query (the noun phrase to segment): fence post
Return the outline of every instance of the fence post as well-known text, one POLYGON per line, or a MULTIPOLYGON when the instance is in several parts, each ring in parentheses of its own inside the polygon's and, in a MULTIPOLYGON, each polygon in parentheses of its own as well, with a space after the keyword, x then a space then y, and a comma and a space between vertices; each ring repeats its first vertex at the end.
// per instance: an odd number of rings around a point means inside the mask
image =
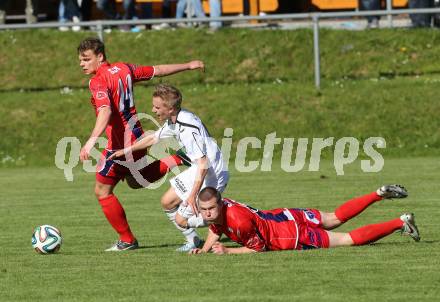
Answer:
MULTIPOLYGON (((392 9, 392 0, 386 0, 386 8, 387 12, 391 13, 392 9)), ((391 29, 393 26, 393 16, 392 14, 388 14, 387 17, 388 21, 388 25, 391 29)))
POLYGON ((102 23, 103 22, 99 21, 97 23, 97 34, 99 38, 102 42, 104 42, 103 27, 102 23))
POLYGON ((313 14, 312 21, 313 19, 313 25, 314 55, 315 76, 315 86, 317 90, 320 90, 320 59, 319 38, 319 18, 317 14, 313 14))

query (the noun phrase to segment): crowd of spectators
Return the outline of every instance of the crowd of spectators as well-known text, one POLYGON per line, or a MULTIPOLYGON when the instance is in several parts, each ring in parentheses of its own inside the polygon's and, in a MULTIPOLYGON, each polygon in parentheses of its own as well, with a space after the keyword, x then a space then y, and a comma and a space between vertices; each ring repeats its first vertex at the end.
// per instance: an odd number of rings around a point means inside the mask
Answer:
MULTIPOLYGON (((171 25, 167 23, 157 24, 150 27, 153 29, 163 29, 175 26, 179 27, 202 26, 204 25, 186 21, 185 17, 205 17, 207 16, 203 8, 201 0, 162 0, 161 7, 161 16, 153 16, 153 2, 130 0, 118 0, 123 3, 118 10, 116 0, 52 0, 58 7, 58 21, 62 23, 71 22, 77 23, 83 20, 90 20, 93 7, 101 14, 100 19, 119 20, 146 19, 155 17, 170 18, 174 18, 182 20, 175 25, 171 25)), ((409 14, 413 27, 423 27, 438 26, 439 15, 421 14, 409 14)), ((24 18, 27 23, 33 23, 38 21, 38 14, 42 0, 20 0, 25 3, 24 18)), ((440 6, 440 0, 408 0, 408 8, 422 8, 440 6)), ((359 10, 378 10, 383 9, 383 1, 379 0, 359 0, 359 10)), ((207 0, 209 3, 209 17, 218 17, 222 15, 222 0, 207 0)), ((0 0, 0 24, 5 24, 7 7, 20 1, 4 0, 0 0)), ((380 16, 367 16, 367 28, 375 28, 379 27, 380 16)), ((222 27, 222 22, 216 21, 210 21, 209 26, 212 30, 216 30, 222 27)), ((241 0, 243 3, 243 14, 249 14, 249 0, 241 0)), ((59 29, 63 31, 71 29, 77 31, 81 29, 80 26, 60 26, 59 29)), ((135 31, 139 28, 135 26, 119 26, 119 30, 128 31, 128 30, 135 31)))

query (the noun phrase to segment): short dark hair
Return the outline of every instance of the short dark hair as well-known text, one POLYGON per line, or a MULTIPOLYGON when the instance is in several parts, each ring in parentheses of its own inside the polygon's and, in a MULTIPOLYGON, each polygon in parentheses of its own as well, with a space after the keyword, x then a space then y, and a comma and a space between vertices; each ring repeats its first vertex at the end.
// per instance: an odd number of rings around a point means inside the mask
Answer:
POLYGON ((92 50, 93 51, 95 55, 102 54, 104 58, 104 60, 106 60, 105 47, 104 43, 98 38, 93 37, 89 37, 81 41, 77 49, 79 55, 80 54, 88 50, 92 50))
POLYGON ((153 97, 159 97, 171 108, 180 109, 181 107, 182 99, 182 95, 180 91, 175 87, 169 84, 168 84, 162 83, 164 84, 159 84, 155 86, 155 90, 153 93, 153 97))
POLYGON ((220 202, 222 199, 221 193, 216 189, 212 187, 205 187, 205 188, 201 190, 198 196, 199 201, 205 201, 215 196, 216 198, 217 203, 221 203, 220 202))

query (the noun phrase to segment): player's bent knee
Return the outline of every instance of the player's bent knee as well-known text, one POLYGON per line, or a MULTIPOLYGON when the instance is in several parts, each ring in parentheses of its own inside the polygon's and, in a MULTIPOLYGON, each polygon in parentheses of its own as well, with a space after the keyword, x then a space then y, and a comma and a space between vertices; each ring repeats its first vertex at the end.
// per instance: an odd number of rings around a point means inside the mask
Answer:
POLYGON ((174 208, 173 206, 172 208, 172 201, 168 198, 167 197, 165 194, 163 197, 162 195, 161 201, 161 205, 163 209, 170 210, 174 208))
POLYGON ((112 194, 112 191, 113 187, 108 185, 104 185, 99 183, 96 183, 94 190, 95 195, 98 200, 106 197, 112 194))
POLYGON ((98 200, 106 197, 110 195, 110 194, 105 191, 95 187, 95 195, 98 200))
POLYGON ((180 198, 174 193, 168 191, 162 196, 161 201, 162 208, 166 210, 170 210, 176 208, 181 202, 180 198))
POLYGON ((337 217, 335 214, 336 213, 330 213, 320 212, 321 214, 322 226, 323 224, 324 229, 329 230, 333 229, 341 225, 342 223, 337 217))
POLYGON ((186 218, 185 220, 185 218, 178 214, 176 214, 175 219, 176 223, 181 227, 186 228, 188 227, 187 220, 186 218))

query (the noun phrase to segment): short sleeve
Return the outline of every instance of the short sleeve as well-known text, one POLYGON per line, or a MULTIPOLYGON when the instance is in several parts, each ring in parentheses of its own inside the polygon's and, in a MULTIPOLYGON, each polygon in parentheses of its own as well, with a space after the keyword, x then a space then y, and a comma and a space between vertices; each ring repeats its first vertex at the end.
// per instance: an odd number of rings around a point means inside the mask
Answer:
POLYGON ((131 64, 127 64, 132 72, 133 76, 135 82, 140 81, 146 80, 150 80, 154 77, 155 71, 154 67, 152 66, 143 66, 131 64))
POLYGON ((238 233, 243 245, 248 248, 259 252, 266 250, 266 244, 264 240, 258 230, 258 227, 254 220, 255 216, 249 210, 236 206, 238 207, 234 207, 235 210, 231 219, 233 225, 232 227, 237 230, 237 235, 238 233))
POLYGON ((93 100, 97 111, 102 107, 110 107, 111 109, 111 102, 108 94, 108 90, 105 84, 100 82, 98 79, 92 79, 89 85, 93 100))

